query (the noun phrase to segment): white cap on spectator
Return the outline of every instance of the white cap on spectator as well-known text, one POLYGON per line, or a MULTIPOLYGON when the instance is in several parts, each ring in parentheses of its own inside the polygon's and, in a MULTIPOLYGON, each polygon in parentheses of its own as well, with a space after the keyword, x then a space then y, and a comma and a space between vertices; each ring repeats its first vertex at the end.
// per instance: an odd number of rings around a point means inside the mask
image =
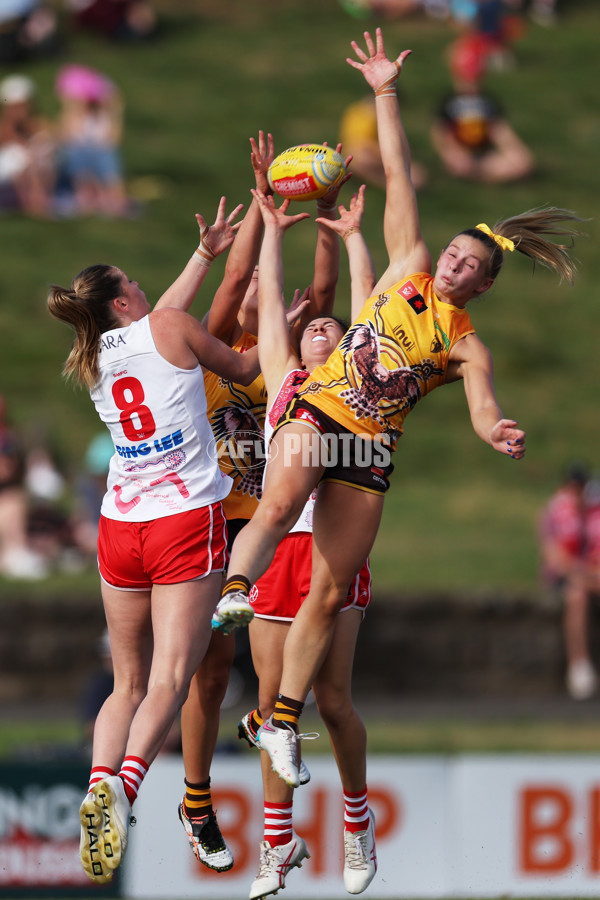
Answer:
POLYGON ((22 103, 32 98, 35 93, 35 85, 32 79, 24 75, 15 74, 7 77, 0 83, 0 98, 4 104, 22 103))

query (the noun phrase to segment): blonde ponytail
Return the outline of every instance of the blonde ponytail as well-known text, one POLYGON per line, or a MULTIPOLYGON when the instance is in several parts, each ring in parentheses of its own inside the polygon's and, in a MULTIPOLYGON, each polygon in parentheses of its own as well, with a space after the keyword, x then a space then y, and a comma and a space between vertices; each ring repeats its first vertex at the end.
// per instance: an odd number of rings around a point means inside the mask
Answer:
POLYGON ((566 280, 572 286, 577 269, 576 263, 569 253, 576 237, 581 236, 582 232, 573 227, 573 223, 585 221, 569 210, 552 207, 531 210, 495 223, 488 233, 480 227, 466 229, 460 233, 474 237, 486 245, 490 251, 489 273, 492 278, 496 278, 502 266, 507 241, 513 244, 515 250, 558 274, 561 281, 566 280), (545 236, 568 238, 567 242, 554 242, 545 236), (504 243, 497 238, 507 239, 504 243))

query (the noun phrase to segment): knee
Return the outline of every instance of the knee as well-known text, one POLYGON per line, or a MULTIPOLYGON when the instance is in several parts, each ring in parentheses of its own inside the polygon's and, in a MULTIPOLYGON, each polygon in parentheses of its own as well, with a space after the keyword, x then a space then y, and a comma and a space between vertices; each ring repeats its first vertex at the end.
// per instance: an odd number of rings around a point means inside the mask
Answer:
MULTIPOLYGON (((295 522, 299 514, 301 507, 293 498, 284 496, 270 497, 264 495, 258 508, 260 511, 260 518, 269 531, 281 531, 286 532, 295 522)), ((258 518, 256 512, 254 517, 258 518)))
POLYGON ((328 618, 335 619, 342 608, 346 600, 348 592, 348 585, 341 586, 336 584, 333 581, 322 588, 319 594, 320 598, 320 610, 322 615, 328 618))
POLYGON ((220 706, 225 696, 229 682, 230 666, 226 666, 222 665, 214 668, 203 677, 197 681, 197 692, 201 705, 216 705, 220 706))
POLYGON ((115 682, 112 696, 126 702, 135 709, 142 703, 147 693, 147 685, 133 681, 119 681, 115 680, 115 682))
POLYGON ((316 703, 319 713, 324 723, 328 729, 338 727, 346 720, 353 715, 355 711, 350 693, 346 690, 340 690, 328 684, 322 684, 320 685, 315 685, 313 689, 316 703))

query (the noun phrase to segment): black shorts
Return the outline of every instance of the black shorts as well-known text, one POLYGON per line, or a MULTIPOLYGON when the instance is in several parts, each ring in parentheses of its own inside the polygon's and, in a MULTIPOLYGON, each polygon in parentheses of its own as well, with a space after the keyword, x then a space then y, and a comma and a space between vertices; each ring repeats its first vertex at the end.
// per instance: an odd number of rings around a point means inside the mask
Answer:
POLYGON ((244 526, 248 523, 249 519, 242 518, 227 519, 227 547, 229 554, 231 552, 233 544, 237 536, 244 526))
POLYGON ((295 398, 288 406, 280 418, 275 428, 275 433, 289 422, 298 421, 303 422, 319 435, 320 443, 318 450, 321 462, 326 468, 320 480, 348 485, 364 491, 385 494, 389 488, 389 478, 394 468, 391 459, 392 452, 385 434, 374 436, 367 434, 357 434, 345 428, 325 413, 303 398, 295 398))

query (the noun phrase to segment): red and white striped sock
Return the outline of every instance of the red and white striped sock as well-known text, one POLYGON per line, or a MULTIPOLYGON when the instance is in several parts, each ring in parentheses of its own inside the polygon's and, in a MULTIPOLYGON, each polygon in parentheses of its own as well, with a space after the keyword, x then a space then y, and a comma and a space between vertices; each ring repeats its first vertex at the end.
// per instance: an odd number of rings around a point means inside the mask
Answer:
POLYGON ((145 761, 139 757, 135 756, 126 756, 118 774, 123 779, 125 791, 129 800, 132 805, 137 797, 140 786, 149 768, 145 761))
POLYGON ((362 791, 356 792, 352 792, 344 790, 344 824, 345 830, 354 833, 366 830, 369 824, 369 812, 367 798, 367 787, 362 791))
POLYGON ((293 802, 285 803, 269 803, 265 801, 264 808, 264 840, 274 847, 289 843, 292 839, 292 814, 293 802))
POLYGON ((94 766, 91 770, 89 781, 88 792, 98 783, 106 777, 116 775, 115 771, 108 767, 102 766, 94 766))

